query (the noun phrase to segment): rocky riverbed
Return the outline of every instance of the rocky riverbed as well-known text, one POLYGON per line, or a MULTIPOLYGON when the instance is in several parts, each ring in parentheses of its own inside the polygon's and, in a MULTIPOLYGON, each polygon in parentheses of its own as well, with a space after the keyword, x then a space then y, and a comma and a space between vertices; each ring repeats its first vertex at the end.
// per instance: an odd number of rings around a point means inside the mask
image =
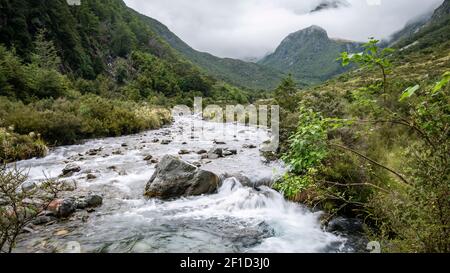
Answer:
POLYGON ((19 162, 16 167, 28 170, 30 178, 26 185, 31 187, 46 178, 57 178, 67 186, 63 196, 52 203, 49 209, 20 236, 16 252, 202 252, 340 252, 355 251, 357 239, 353 239, 339 228, 347 224, 336 220, 334 230, 326 231, 320 223, 321 212, 313 212, 303 206, 285 201, 282 195, 270 188, 271 182, 285 172, 282 162, 269 162, 261 156, 260 148, 270 137, 270 131, 233 124, 221 125, 203 121, 203 137, 199 138, 189 133, 194 120, 198 122, 194 117, 178 117, 172 125, 162 129, 124 137, 92 140, 80 145, 54 148, 47 157, 19 162), (232 133, 227 136, 216 134, 222 130, 232 133))

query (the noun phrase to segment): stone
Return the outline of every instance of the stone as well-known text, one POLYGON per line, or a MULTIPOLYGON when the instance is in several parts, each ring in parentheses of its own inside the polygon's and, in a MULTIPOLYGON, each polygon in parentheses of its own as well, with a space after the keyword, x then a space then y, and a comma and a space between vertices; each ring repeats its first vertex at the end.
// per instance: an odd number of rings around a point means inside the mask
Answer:
POLYGON ((214 160, 220 158, 220 156, 216 154, 209 154, 208 153, 207 158, 214 160))
POLYGON ((87 203, 88 207, 92 208, 94 207, 98 207, 102 205, 103 203, 103 198, 101 196, 97 195, 88 195, 85 199, 87 203))
POLYGON ((61 189, 64 191, 75 191, 77 189, 77 185, 76 181, 72 180, 68 180, 60 182, 61 184, 61 189))
POLYGON ((167 140, 162 140, 161 143, 163 145, 168 145, 173 141, 169 140, 165 139, 167 140))
POLYGON ((97 176, 93 174, 88 174, 86 178, 88 179, 86 180, 93 180, 97 179, 97 176))
POLYGON ((206 154, 209 153, 205 150, 204 149, 197 151, 197 154, 202 155, 202 154, 206 154))
POLYGON ((62 171, 62 175, 64 176, 68 176, 73 175, 73 174, 81 171, 81 167, 77 165, 72 163, 65 166, 65 167, 62 171))
POLYGON ((166 155, 158 165, 155 172, 150 180, 147 184, 145 190, 145 195, 150 198, 157 197, 155 198, 168 199, 186 196, 194 196, 212 193, 217 190, 219 183, 219 177, 212 172, 201 170, 194 166, 173 156, 166 155))
POLYGON ((223 157, 223 149, 221 148, 215 148, 211 149, 208 153, 208 158, 212 159, 216 159, 222 157, 223 157))
POLYGON ((42 215, 44 216, 39 216, 35 219, 32 222, 33 225, 46 225, 57 221, 57 218, 52 216, 48 216, 42 215))
POLYGON ((223 141, 214 140, 214 144, 219 145, 225 145, 227 144, 223 141))
POLYGON ((336 217, 329 222, 326 229, 329 232, 335 232, 345 234, 350 234, 363 233, 364 231, 363 223, 360 219, 352 218, 336 217))
POLYGON ((67 198, 65 199, 58 199, 54 200, 49 204, 48 209, 49 210, 55 213, 55 215, 59 218, 67 218, 72 215, 75 211, 77 207, 77 205, 74 198, 67 198))
POLYGON ((149 155, 145 157, 144 160, 145 161, 149 161, 153 159, 153 156, 151 155, 149 155))
POLYGON ((28 192, 33 190, 37 188, 37 186, 35 182, 26 182, 24 183, 23 183, 21 187, 24 192, 28 192))
POLYGON ((160 161, 159 160, 155 158, 156 159, 152 159, 151 158, 150 163, 155 164, 156 164, 160 161))
POLYGON ((257 148, 257 146, 252 144, 245 144, 244 143, 243 148, 248 149, 253 149, 257 148))
POLYGON ((83 209, 81 210, 88 208, 95 208, 101 206, 103 203, 103 197, 102 197, 99 195, 91 194, 85 197, 80 197, 76 202, 77 209, 83 209))
POLYGON ((180 150, 178 154, 183 155, 190 154, 191 152, 187 150, 183 149, 181 150, 180 150))

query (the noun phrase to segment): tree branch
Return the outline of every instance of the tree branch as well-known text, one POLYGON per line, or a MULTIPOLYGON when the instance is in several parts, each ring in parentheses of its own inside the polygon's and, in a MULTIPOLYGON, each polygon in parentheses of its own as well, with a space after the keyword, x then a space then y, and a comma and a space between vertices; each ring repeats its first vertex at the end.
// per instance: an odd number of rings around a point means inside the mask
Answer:
POLYGON ((335 144, 328 144, 333 147, 334 147, 347 151, 351 152, 368 161, 375 165, 384 169, 390 172, 396 176, 403 182, 408 185, 411 185, 408 180, 407 180, 398 172, 388 167, 383 165, 372 159, 352 149, 341 145, 335 144))

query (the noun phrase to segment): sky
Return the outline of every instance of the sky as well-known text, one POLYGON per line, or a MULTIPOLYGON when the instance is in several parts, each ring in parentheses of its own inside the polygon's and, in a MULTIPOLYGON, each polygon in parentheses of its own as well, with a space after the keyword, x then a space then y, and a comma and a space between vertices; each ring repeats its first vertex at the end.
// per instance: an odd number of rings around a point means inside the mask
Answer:
POLYGON ((341 0, 348 2, 349 6, 336 9, 310 13, 322 0, 125 0, 127 5, 141 13, 156 19, 168 26, 170 30, 195 49, 213 54, 220 57, 227 57, 244 59, 251 58, 260 58, 274 51, 284 38, 291 33, 313 25, 318 25, 327 30, 330 37, 358 41, 365 41, 370 37, 381 39, 389 37, 393 33, 401 29, 410 21, 438 7, 444 0, 341 0))

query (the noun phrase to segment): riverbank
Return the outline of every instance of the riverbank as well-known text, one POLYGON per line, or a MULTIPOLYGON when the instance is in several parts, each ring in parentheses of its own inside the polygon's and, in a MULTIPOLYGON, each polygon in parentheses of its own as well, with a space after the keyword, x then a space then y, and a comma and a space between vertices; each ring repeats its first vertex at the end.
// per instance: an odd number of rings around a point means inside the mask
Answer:
MULTIPOLYGON (((321 212, 313 212, 304 206, 286 201, 281 194, 264 185, 282 175, 285 171, 282 162, 267 162, 260 154, 259 148, 269 136, 267 131, 255 130, 239 125, 226 125, 245 133, 249 136, 230 141, 203 141, 194 139, 188 140, 177 138, 191 121, 190 117, 176 120, 171 126, 161 129, 123 137, 92 140, 80 145, 59 147, 51 151, 47 157, 18 162, 17 167, 29 169, 30 182, 38 182, 46 177, 58 177, 63 181, 74 181, 77 187, 73 191, 65 193, 64 198, 98 195, 102 197, 102 205, 91 209, 78 209, 67 218, 30 227, 27 233, 20 236, 15 252, 63 252, 69 243, 74 242, 80 244, 82 252, 292 252, 338 252, 355 251, 346 238, 324 230, 320 222, 321 212), (155 171, 157 164, 165 155, 172 155, 221 177, 221 185, 216 193, 199 196, 178 198, 164 201, 157 199, 148 199, 144 197, 145 186, 155 171), (79 166, 69 177, 59 177, 68 164, 79 166), (223 151, 221 156, 213 152, 223 151)), ((205 133, 215 133, 218 124, 205 122, 205 133)))

